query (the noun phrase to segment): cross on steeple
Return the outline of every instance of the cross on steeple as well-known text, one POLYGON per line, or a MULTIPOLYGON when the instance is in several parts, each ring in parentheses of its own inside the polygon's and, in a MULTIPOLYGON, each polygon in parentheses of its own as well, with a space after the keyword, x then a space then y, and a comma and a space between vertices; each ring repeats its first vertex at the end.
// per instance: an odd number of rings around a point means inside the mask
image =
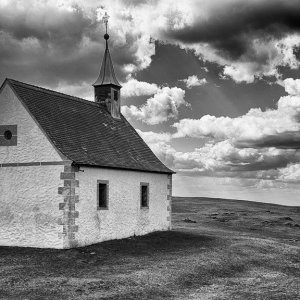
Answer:
POLYGON ((107 13, 106 11, 102 19, 103 21, 104 24, 105 22, 106 31, 106 35, 107 33, 108 21, 110 17, 107 13))

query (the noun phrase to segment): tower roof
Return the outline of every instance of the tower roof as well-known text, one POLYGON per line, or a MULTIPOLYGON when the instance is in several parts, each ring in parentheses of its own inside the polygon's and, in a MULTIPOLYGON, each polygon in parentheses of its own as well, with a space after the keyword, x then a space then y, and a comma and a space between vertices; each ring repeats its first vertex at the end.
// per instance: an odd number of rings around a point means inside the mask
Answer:
POLYGON ((106 12, 103 18, 106 28, 106 34, 105 32, 104 38, 106 42, 106 46, 104 55, 100 71, 100 73, 96 81, 93 85, 93 86, 106 85, 110 84, 115 85, 121 87, 115 75, 114 69, 108 46, 108 42, 109 36, 107 32, 107 28, 108 20, 109 17, 106 12))
POLYGON ((93 85, 94 86, 104 85, 111 84, 121 87, 121 86, 117 79, 115 74, 113 65, 112 61, 107 42, 107 39, 106 41, 106 47, 99 75, 96 81, 93 85))

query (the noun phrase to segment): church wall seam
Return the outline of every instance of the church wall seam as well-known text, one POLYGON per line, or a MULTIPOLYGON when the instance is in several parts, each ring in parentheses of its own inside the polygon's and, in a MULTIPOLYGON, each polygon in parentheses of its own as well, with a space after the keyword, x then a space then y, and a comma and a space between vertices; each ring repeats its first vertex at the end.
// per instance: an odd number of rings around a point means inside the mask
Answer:
POLYGON ((167 199, 167 210, 168 214, 167 216, 167 220, 169 223, 169 230, 171 230, 171 224, 172 208, 171 204, 172 198, 172 176, 170 173, 168 176, 168 181, 169 181, 167 185, 168 192, 167 199))

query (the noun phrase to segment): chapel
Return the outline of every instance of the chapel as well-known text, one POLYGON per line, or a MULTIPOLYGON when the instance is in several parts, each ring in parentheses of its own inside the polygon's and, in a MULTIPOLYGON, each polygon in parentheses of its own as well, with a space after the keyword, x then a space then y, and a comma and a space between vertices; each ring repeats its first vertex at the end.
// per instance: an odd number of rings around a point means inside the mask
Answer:
POLYGON ((107 240, 125 238, 136 235, 143 235, 154 231, 171 230, 172 171, 161 162, 120 112, 121 102, 121 86, 116 77, 108 45, 109 35, 105 32, 105 50, 99 76, 91 88, 94 89, 94 101, 86 100, 12 79, 5 79, 0 90, 0 245, 62 249, 83 246, 107 240))

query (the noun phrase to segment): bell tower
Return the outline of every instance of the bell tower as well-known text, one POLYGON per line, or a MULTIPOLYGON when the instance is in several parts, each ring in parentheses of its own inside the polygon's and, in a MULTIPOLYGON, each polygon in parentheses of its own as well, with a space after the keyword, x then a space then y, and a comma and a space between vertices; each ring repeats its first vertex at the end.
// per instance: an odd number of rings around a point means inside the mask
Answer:
POLYGON ((106 106, 108 111, 109 111, 113 118, 120 119, 120 92, 121 86, 116 78, 112 61, 108 46, 108 42, 109 36, 107 32, 107 28, 109 16, 105 13, 103 20, 105 24, 106 28, 106 32, 104 36, 105 41, 106 45, 105 51, 99 75, 96 81, 93 85, 94 87, 94 93, 95 101, 106 106))

